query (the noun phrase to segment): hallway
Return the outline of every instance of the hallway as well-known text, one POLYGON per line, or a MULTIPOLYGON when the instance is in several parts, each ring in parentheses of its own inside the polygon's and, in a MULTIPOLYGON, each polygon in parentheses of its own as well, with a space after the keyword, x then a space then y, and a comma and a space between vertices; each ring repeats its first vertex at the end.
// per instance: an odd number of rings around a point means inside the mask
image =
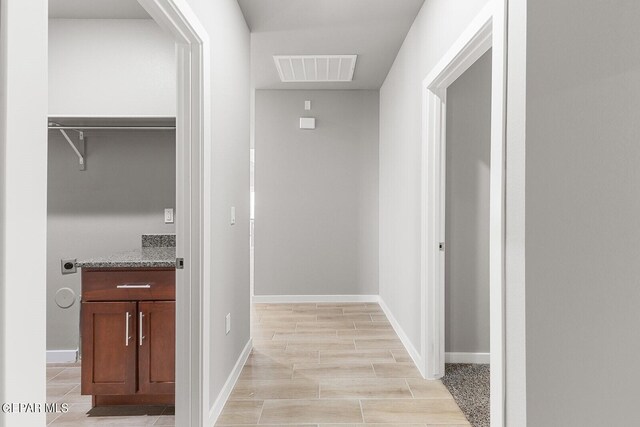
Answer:
POLYGON ((379 305, 374 303, 346 303, 296 304, 253 304, 253 330, 254 348, 216 425, 357 425, 361 424, 431 426, 470 426, 450 394, 440 381, 427 381, 422 378, 379 305))

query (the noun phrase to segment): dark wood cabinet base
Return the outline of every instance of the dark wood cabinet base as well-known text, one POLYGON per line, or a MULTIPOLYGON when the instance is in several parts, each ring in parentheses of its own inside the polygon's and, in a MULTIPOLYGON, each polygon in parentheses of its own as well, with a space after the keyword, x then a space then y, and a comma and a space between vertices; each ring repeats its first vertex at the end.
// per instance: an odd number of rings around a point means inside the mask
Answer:
POLYGON ((82 275, 81 328, 82 336, 81 395, 92 395, 92 406, 141 405, 173 405, 175 401, 175 269, 84 269, 82 275))
POLYGON ((173 405, 175 402, 175 395, 171 394, 162 394, 158 395, 146 394, 137 394, 133 395, 92 395, 92 407, 101 406, 126 405, 173 405))

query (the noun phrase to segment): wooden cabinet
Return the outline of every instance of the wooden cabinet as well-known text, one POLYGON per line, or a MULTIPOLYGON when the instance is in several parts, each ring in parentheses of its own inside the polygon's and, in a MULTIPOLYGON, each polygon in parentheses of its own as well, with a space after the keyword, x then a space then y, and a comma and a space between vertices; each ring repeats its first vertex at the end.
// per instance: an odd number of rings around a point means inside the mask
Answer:
POLYGON ((175 387, 175 301, 155 301, 153 302, 139 302, 138 307, 139 332, 138 371, 139 389, 141 393, 157 394, 173 394, 175 387), (167 353, 167 349, 174 350, 167 353))
POLYGON ((174 269, 132 270, 92 270, 82 271, 82 308, 81 321, 82 343, 82 376, 81 393, 94 395, 93 405, 128 404, 162 404, 173 403, 175 390, 175 273, 174 269))
POLYGON ((82 394, 136 394, 136 359, 137 355, 134 339, 131 335, 135 327, 136 302, 93 302, 83 303, 81 326, 83 342, 82 363, 82 379, 81 390, 82 394))

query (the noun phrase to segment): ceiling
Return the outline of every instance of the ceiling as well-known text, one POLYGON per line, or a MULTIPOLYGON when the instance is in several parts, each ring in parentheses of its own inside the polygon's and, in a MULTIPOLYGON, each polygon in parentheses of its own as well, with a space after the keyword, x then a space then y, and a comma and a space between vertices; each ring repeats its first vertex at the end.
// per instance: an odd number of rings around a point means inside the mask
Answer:
MULTIPOLYGON (((378 89, 382 84, 410 27, 425 0, 237 0, 251 31, 252 49, 252 80, 255 88, 262 89, 378 89), (272 55, 347 55, 358 54, 353 82, 313 83, 281 83, 272 55)), ((136 0, 49 0, 49 18, 104 19, 146 19, 151 18, 136 0)))
POLYGON ((149 19, 150 17, 144 9, 139 4, 137 0, 49 0, 49 18, 89 19, 149 19))
POLYGON ((382 84, 406 35, 425 0, 238 0, 251 32, 252 51, 251 55, 253 84, 260 89, 379 89, 382 84), (318 55, 353 54, 358 55, 353 81, 336 83, 281 83, 272 55, 318 55))

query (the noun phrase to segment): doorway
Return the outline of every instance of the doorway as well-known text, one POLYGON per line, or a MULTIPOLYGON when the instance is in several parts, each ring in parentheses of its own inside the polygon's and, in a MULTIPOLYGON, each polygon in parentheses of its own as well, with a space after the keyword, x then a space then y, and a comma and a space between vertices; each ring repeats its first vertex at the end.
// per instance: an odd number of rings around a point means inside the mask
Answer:
POLYGON ((504 212, 505 190, 504 176, 505 154, 505 36, 505 2, 496 0, 489 3, 476 17, 423 81, 422 228, 422 352, 422 373, 425 378, 437 379, 443 377, 445 370, 445 300, 446 196, 446 142, 447 88, 491 49, 491 116, 489 202, 489 305, 490 321, 489 330, 491 375, 490 384, 490 414, 492 426, 504 426, 504 353, 505 349, 504 318, 504 212))
POLYGON ((445 376, 441 379, 473 426, 489 426, 490 381, 489 348, 490 334, 489 289, 489 220, 491 93, 491 50, 489 50, 456 80, 447 90, 445 188, 444 280, 445 284, 445 376))
MULTIPOLYGON (((175 218, 175 256, 170 266, 175 266, 175 315, 171 314, 165 320, 175 324, 175 393, 175 425, 201 425, 208 414, 208 387, 204 387, 204 378, 208 377, 208 367, 204 361, 209 360, 208 329, 210 315, 201 302, 210 300, 205 285, 208 281, 210 260, 205 256, 210 244, 210 162, 204 161, 211 157, 210 136, 209 69, 209 63, 206 56, 209 51, 207 34, 185 2, 170 0, 141 0, 140 4, 158 25, 170 35, 176 49, 170 52, 175 55, 177 67, 177 95, 173 101, 175 105, 175 127, 175 131, 173 156, 175 169, 175 198, 170 203, 178 213, 175 218)), ((148 124, 159 117, 143 116, 141 125, 119 123, 132 117, 95 117, 89 118, 101 123, 87 125, 86 130, 92 128, 93 138, 97 140, 96 130, 112 132, 120 128, 149 130, 158 126, 148 124), (105 120, 115 122, 105 124, 105 120)), ((130 327, 140 314, 138 345, 142 346, 143 335, 142 316, 146 312, 141 308, 134 318, 127 309, 126 318, 118 317, 127 327, 117 329, 124 331, 126 346, 138 336, 138 328, 130 327)), ((91 153, 85 154, 80 144, 66 137, 79 159, 81 168, 91 168, 91 153)), ((82 141, 84 130, 64 129, 75 138, 78 132, 82 141)), ((143 288, 142 284, 130 283, 121 287, 143 288)), ((138 307, 148 307, 148 303, 140 303, 138 307)), ((66 119, 77 120, 76 116, 66 119)))
POLYGON ((489 363, 489 199, 490 177, 491 69, 491 50, 489 50, 456 80, 447 90, 445 190, 445 232, 444 239, 445 273, 445 363, 489 363))

